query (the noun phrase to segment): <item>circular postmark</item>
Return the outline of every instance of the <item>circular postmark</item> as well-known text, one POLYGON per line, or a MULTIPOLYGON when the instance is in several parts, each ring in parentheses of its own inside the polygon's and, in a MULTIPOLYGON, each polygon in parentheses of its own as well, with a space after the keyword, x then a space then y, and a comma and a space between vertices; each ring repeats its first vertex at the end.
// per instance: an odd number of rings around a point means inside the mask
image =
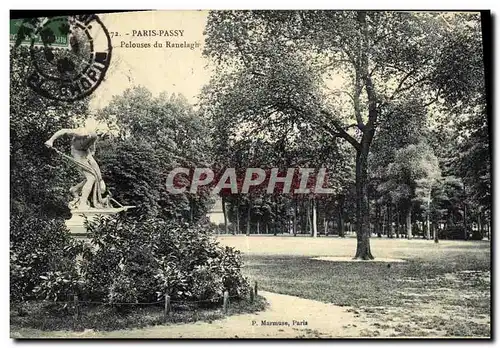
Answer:
POLYGON ((103 80, 110 63, 112 50, 110 35, 98 16, 93 14, 48 18, 40 24, 31 40, 30 49, 31 58, 34 70, 27 79, 28 86, 41 95, 49 99, 65 101, 75 101, 86 97, 93 93, 103 80))

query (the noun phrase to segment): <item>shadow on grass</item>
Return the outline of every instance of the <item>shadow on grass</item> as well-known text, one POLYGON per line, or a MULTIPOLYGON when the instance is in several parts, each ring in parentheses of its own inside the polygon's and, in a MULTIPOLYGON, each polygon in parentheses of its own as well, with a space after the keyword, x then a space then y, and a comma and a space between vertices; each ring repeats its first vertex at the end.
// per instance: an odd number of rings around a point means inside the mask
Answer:
POLYGON ((423 256, 407 257, 405 263, 367 262, 334 262, 315 260, 310 257, 296 256, 244 255, 245 265, 243 271, 249 278, 258 280, 260 289, 339 305, 352 307, 356 317, 362 316, 374 324, 374 331, 366 336, 377 336, 380 323, 388 325, 396 332, 392 335, 407 337, 428 336, 489 337, 490 333, 491 288, 490 273, 490 254, 463 250, 448 250, 423 256))
POLYGON ((484 272, 489 271, 490 265, 489 255, 472 253, 466 257, 460 252, 450 252, 445 255, 439 255, 431 259, 411 259, 404 263, 366 262, 334 262, 314 260, 310 257, 292 256, 244 255, 245 265, 243 270, 246 276, 259 282, 261 288, 269 291, 332 303, 336 305, 347 306, 364 306, 405 305, 404 298, 397 292, 404 288, 430 288, 447 287, 455 289, 466 287, 480 291, 489 291, 490 281, 485 282, 475 278, 465 279, 461 272, 484 272), (444 276, 450 273, 459 273, 458 281, 444 276))

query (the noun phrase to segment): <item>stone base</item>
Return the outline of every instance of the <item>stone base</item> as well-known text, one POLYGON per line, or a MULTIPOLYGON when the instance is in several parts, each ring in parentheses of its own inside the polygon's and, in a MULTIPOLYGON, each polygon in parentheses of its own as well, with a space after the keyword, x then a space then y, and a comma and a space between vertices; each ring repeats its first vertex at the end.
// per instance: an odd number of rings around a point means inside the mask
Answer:
POLYGON ((117 208, 101 208, 75 209, 71 210, 72 217, 65 222, 67 228, 69 229, 72 236, 78 239, 84 239, 88 238, 88 233, 84 225, 85 217, 90 221, 92 221, 100 215, 107 216, 111 216, 135 207, 136 206, 124 206, 117 208))

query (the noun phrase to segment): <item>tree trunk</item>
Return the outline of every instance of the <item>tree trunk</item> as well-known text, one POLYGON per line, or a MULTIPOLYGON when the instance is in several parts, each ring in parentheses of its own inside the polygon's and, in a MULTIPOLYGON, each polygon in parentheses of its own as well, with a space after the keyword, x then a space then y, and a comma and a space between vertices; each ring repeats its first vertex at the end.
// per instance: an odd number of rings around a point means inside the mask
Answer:
POLYGON ((343 213, 342 211, 339 211, 338 216, 338 229, 339 237, 344 238, 345 238, 344 222, 343 213))
POLYGON ((388 226, 387 223, 387 207, 382 205, 381 210, 383 210, 383 217, 380 223, 381 236, 382 235, 388 235, 388 233, 386 227, 388 226))
POLYGON ((389 238, 393 238, 394 236, 393 215, 392 204, 388 204, 387 209, 387 220, 388 226, 387 230, 388 236, 389 238))
POLYGON ((323 219, 323 221, 324 233, 326 237, 328 234, 328 221, 325 216, 323 219))
POLYGON ((313 198, 312 203, 312 237, 316 238, 318 234, 317 223, 317 209, 315 200, 313 198))
POLYGON ((366 20, 366 11, 357 11, 357 18, 361 31, 361 35, 359 55, 355 69, 356 77, 356 87, 362 89, 363 85, 366 92, 368 111, 368 121, 364 125, 359 108, 359 94, 356 95, 354 102, 358 107, 355 107, 355 114, 358 128, 362 133, 361 141, 359 142, 347 133, 342 127, 336 126, 336 130, 356 149, 356 210, 357 229, 356 233, 357 241, 357 246, 356 253, 354 258, 367 260, 374 259, 370 247, 370 224, 368 204, 368 174, 367 170, 368 162, 368 156, 377 125, 378 111, 378 99, 370 73, 368 54, 370 43, 369 32, 369 26, 366 20))
MULTIPOLYGON (((339 226, 338 224, 339 237, 344 238, 345 238, 346 234, 345 227, 345 223, 343 215, 340 215, 339 213, 339 218, 338 222, 339 226)), ((351 228, 351 224, 349 224, 349 231, 351 228)), ((351 230, 350 232, 352 232, 351 230)))
POLYGON ((463 208, 464 213, 463 216, 464 236, 464 240, 468 240, 468 232, 467 215, 467 207, 464 199, 463 208))
MULTIPOLYGON (((225 234, 229 234, 228 227, 228 223, 227 212, 225 203, 225 199, 223 195, 221 197, 222 204, 222 208, 224 221, 224 228, 225 234)), ((233 233, 234 235, 234 230, 233 233)))
POLYGON ((368 206, 367 183, 368 176, 367 173, 367 162, 370 142, 365 141, 366 131, 363 134, 361 150, 357 151, 356 166, 356 209, 357 231, 356 230, 357 238, 357 250, 354 258, 357 259, 369 260, 374 259, 370 247, 370 226, 368 206))
POLYGON ((482 215, 480 211, 478 214, 478 232, 481 236, 483 232, 483 228, 482 215))
POLYGON ((429 240, 430 240, 430 225, 429 212, 427 212, 426 217, 426 239, 429 240))
POLYGON ((396 215, 396 238, 400 238, 400 212, 397 208, 397 205, 396 207, 397 212, 396 215))
POLYGON ((374 231, 374 227, 372 222, 371 209, 370 194, 368 188, 368 177, 366 180, 367 189, 366 190, 367 199, 366 202, 367 206, 368 224, 368 231, 370 238, 374 231))
POLYGON ((278 202, 277 200, 273 195, 272 200, 273 204, 274 202, 275 213, 273 221, 274 235, 275 237, 277 234, 277 229, 280 224, 279 224, 277 220, 278 218, 278 202))
POLYGON ((249 236, 250 234, 251 220, 251 216, 252 204, 250 200, 249 199, 249 203, 247 213, 247 218, 246 235, 249 236))
POLYGON ((293 235, 296 236, 297 234, 297 201, 298 200, 294 199, 294 203, 293 220, 293 235))
POLYGON ((299 215, 300 215, 300 229, 301 227, 300 233, 303 234, 307 231, 308 226, 307 225, 308 221, 307 218, 307 214, 304 212, 306 211, 305 204, 305 200, 301 200, 299 215))
POLYGON ((306 233, 312 234, 311 221, 311 216, 310 201, 308 200, 305 202, 306 206, 306 233))
POLYGON ((338 206, 338 231, 339 237, 343 238, 345 237, 344 220, 344 212, 345 198, 344 194, 339 197, 338 206))
POLYGON ((257 220, 256 231, 257 229, 257 234, 260 234, 260 220, 257 220))
POLYGON ((236 211, 236 233, 239 234, 240 234, 240 199, 238 194, 237 198, 236 211))
POLYGON ((433 227, 433 232, 434 242, 437 243, 439 242, 438 233, 438 226, 436 222, 437 221, 433 221, 432 225, 433 227))
POLYGON ((408 208, 406 216, 406 231, 407 237, 408 239, 412 239, 412 227, 411 210, 411 204, 408 208))
POLYGON ((376 218, 375 225, 377 236, 380 237, 382 236, 383 229, 383 225, 385 218, 385 213, 383 216, 381 205, 379 204, 375 201, 376 218))
POLYGON ((468 240, 468 233, 467 210, 467 205, 465 197, 467 197, 466 187, 465 183, 465 179, 462 179, 464 183, 463 190, 464 197, 463 204, 463 217, 464 235, 464 240, 468 240))

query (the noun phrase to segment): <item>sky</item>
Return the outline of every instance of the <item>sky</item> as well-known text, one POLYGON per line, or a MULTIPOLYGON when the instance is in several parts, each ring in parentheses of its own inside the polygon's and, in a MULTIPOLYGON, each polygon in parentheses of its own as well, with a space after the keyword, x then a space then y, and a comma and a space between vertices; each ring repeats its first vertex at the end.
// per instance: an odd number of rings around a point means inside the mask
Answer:
POLYGON ((204 84, 208 82, 210 75, 210 71, 207 67, 208 61, 202 57, 204 38, 203 33, 207 19, 208 11, 156 11, 103 14, 99 15, 104 25, 110 33, 113 47, 111 63, 104 80, 93 94, 90 105, 92 111, 106 106, 114 95, 120 95, 128 88, 139 85, 144 86, 155 95, 165 92, 172 93, 181 93, 194 105, 197 101, 197 96, 204 84), (169 37, 133 36, 135 31, 153 30, 183 30, 183 37, 169 37), (173 43, 197 43, 201 46, 195 49, 183 48, 168 48, 164 46, 166 41, 173 43), (151 48, 142 48, 122 47, 122 41, 126 44, 150 44, 151 48), (152 47, 156 41, 164 44, 163 48, 152 47))

